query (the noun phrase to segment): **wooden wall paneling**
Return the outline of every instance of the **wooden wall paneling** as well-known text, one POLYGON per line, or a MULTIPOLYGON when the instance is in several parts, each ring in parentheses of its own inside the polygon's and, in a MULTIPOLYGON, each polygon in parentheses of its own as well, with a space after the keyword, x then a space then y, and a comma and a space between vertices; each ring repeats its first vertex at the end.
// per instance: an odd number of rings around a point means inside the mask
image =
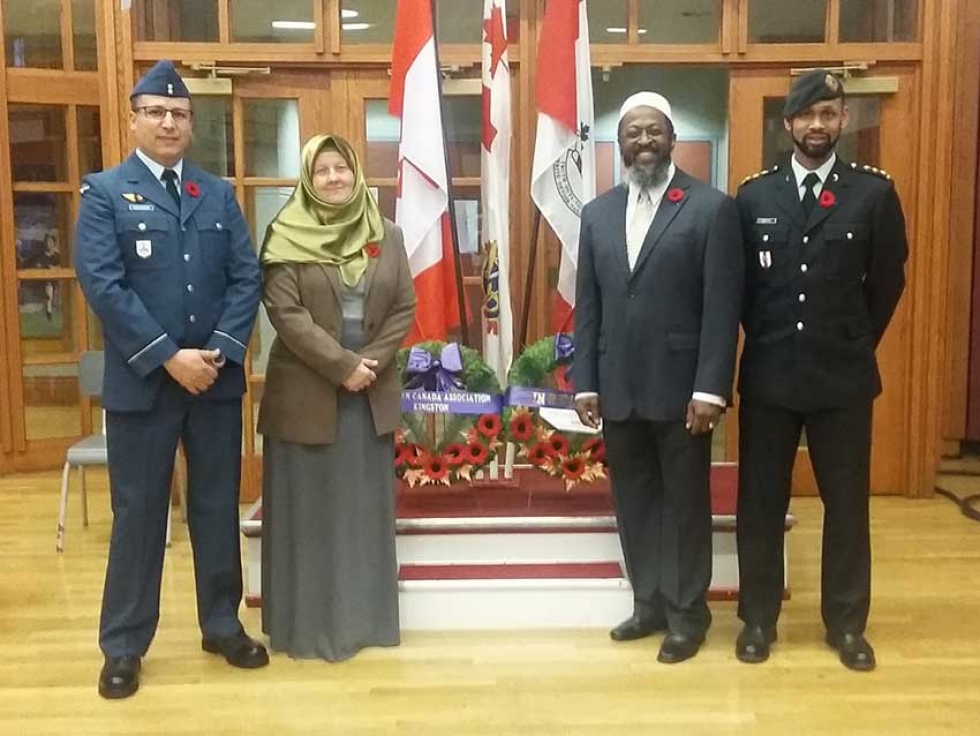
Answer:
POLYGON ((315 26, 314 33, 314 49, 316 54, 321 55, 326 52, 327 35, 328 31, 325 27, 326 12, 323 4, 331 0, 315 0, 313 13, 315 26))
POLYGON ((909 289, 906 296, 912 312, 911 342, 914 346, 909 384, 909 447, 915 451, 910 454, 906 486, 912 496, 931 496, 939 457, 946 334, 938 326, 945 325, 948 271, 949 206, 952 182, 947 173, 953 169, 953 116, 941 114, 954 108, 956 34, 960 2, 956 0, 924 0, 926 6, 924 32, 924 58, 921 68, 921 94, 916 138, 927 143, 919 149, 918 182, 929 182, 929 186, 920 188, 921 196, 916 197, 915 241, 920 246, 911 256, 909 289))
MULTIPOLYGON (((9 146, 9 128, 6 81, 6 53, 0 53, 0 215, 0 291, 0 345, 4 346, 0 354, 0 401, 10 409, 0 412, 0 471, 6 472, 9 466, 9 455, 14 449, 11 422, 13 411, 9 372, 12 368, 8 339, 14 340, 8 328, 11 307, 8 303, 12 297, 16 300, 15 274, 11 274, 9 262, 12 257, 12 224, 7 214, 13 212, 12 193, 10 185, 12 175, 9 146)), ((4 28, 3 5, 0 1, 0 28, 4 28)))
POLYGON ((123 11, 115 0, 106 0, 115 20, 117 46, 115 50, 117 69, 115 81, 116 93, 119 104, 118 116, 115 122, 118 128, 119 160, 106 161, 106 166, 116 165, 129 156, 134 146, 129 120, 129 95, 135 83, 135 69, 133 49, 134 41, 132 10, 123 11))
POLYGON ((339 55, 342 51, 341 0, 326 0, 327 4, 327 8, 325 20, 329 39, 329 52, 335 56, 339 55))
POLYGON ((961 17, 956 52, 956 83, 953 144, 958 164, 950 170, 953 181, 950 205, 950 222, 947 313, 945 329, 947 336, 945 359, 942 434, 943 438, 954 442, 952 449, 956 450, 959 441, 967 436, 968 375, 970 366, 972 305, 971 297, 974 262, 974 220, 977 189, 977 168, 969 164, 978 160, 978 109, 980 105, 980 2, 963 2, 960 6, 961 17))
MULTIPOLYGON (((0 321, 4 322, 0 334, 4 339, 2 355, 0 359, 0 398, 6 409, 0 413, 0 437, 8 451, 14 454, 11 460, 15 462, 17 453, 22 453, 26 446, 23 412, 19 310, 16 264, 14 255, 15 231, 13 208, 12 170, 9 143, 9 74, 6 63, 6 54, 0 54, 0 214, 0 275, 0 321)), ((0 3, 0 28, 3 28, 3 3, 0 3)))
MULTIPOLYGON (((974 340, 972 336, 973 330, 971 325, 970 352, 970 358, 968 366, 968 381, 966 427, 966 438, 973 440, 980 438, 980 374, 980 341, 974 340)), ((972 239, 975 254, 980 247, 980 154, 977 158, 977 185, 974 235, 972 239)), ((980 314, 980 287, 974 288, 971 301, 971 314, 980 314)), ((973 265, 973 285, 980 285, 980 259, 975 258, 973 265)))
POLYGON ((230 0, 218 0, 219 42, 224 45, 230 43, 231 39, 231 21, 230 0))
POLYGON ((93 72, 64 72, 53 70, 31 69, 9 69, 7 73, 7 94, 9 100, 18 102, 66 105, 80 103, 89 103, 99 99, 100 89, 99 73, 93 72))
POLYGON ((74 39, 72 15, 72 0, 61 0, 60 26, 62 47, 63 65, 64 70, 69 71, 74 71, 74 39))
POLYGON ((828 43, 832 45, 837 45, 839 41, 840 8, 841 0, 828 0, 827 5, 827 13, 825 31, 825 38, 828 43))
POLYGON ((102 141, 103 167, 108 168, 122 159, 121 144, 117 122, 122 115, 121 99, 117 91, 117 82, 120 72, 116 25, 115 20, 115 10, 118 5, 114 0, 96 0, 96 16, 100 114, 100 133, 102 141))

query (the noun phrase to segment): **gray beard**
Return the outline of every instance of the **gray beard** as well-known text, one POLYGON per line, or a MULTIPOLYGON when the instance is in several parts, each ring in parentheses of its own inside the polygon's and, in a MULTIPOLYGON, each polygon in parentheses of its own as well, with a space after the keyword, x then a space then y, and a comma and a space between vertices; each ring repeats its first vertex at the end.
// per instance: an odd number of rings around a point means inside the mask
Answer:
POLYGON ((640 166, 634 165, 628 169, 628 175, 631 182, 644 189, 649 189, 661 186, 666 183, 671 162, 668 158, 666 161, 659 162, 649 165, 640 166))

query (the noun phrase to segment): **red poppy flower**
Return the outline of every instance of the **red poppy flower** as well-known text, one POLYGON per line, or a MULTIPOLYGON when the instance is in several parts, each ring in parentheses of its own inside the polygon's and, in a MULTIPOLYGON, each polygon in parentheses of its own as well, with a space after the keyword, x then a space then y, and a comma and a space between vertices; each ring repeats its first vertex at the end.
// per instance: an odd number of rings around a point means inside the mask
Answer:
POLYGON ((427 454, 424 450, 421 445, 415 444, 410 444, 405 446, 405 454, 406 460, 411 467, 420 468, 424 463, 427 454))
POLYGON ((456 467, 462 464, 466 461, 466 449, 461 443, 450 443, 445 446, 443 450, 443 457, 449 466, 456 467))
POLYGON ((819 199, 819 203, 822 207, 827 208, 834 206, 836 203, 836 198, 833 192, 828 190, 824 190, 821 194, 819 199))
POLYGON ((196 183, 192 181, 185 182, 185 190, 190 197, 197 198, 200 194, 200 188, 196 183))
POLYGON ((442 456, 434 455, 427 458, 423 466, 424 470, 431 480, 442 481, 448 476, 449 467, 442 456))
POLYGON ((394 461, 395 467, 400 467, 407 463, 408 457, 407 447, 400 444, 395 446, 395 459, 394 461))
POLYGON ((543 465, 553 458, 554 452, 550 444, 546 442, 538 442, 533 446, 528 454, 529 461, 533 464, 538 466, 543 465))
POLYGON ((568 440, 561 434, 556 432, 549 438, 549 444, 552 450, 555 455, 564 455, 568 453, 570 445, 568 440))
POLYGON ((668 200, 673 203, 677 203, 683 200, 685 194, 683 190, 675 187, 669 190, 667 194, 668 200))
POLYGON ((465 457, 468 462, 478 466, 485 463, 489 454, 488 448, 478 441, 476 442, 471 442, 466 446, 465 457))
POLYGON ((582 446, 582 451, 587 453, 591 459, 598 462, 602 462, 605 457, 605 449, 604 442, 601 438, 595 437, 586 441, 582 446))
POLYGON ((572 456, 564 460, 561 466, 562 471, 565 477, 569 480, 578 480, 584 475, 586 467, 583 459, 579 456, 572 456))
POLYGON ((502 422, 499 415, 493 414, 483 414, 478 419, 476 425, 479 433, 485 437, 492 439, 496 437, 500 432, 502 428, 502 422))
POLYGON ((529 412, 517 412, 512 418, 510 424, 510 428, 513 438, 518 442, 526 442, 532 439, 534 435, 534 428, 533 421, 529 412))
POLYGON ((380 246, 376 243, 368 243, 364 248, 365 253, 371 258, 378 258, 381 252, 380 246))

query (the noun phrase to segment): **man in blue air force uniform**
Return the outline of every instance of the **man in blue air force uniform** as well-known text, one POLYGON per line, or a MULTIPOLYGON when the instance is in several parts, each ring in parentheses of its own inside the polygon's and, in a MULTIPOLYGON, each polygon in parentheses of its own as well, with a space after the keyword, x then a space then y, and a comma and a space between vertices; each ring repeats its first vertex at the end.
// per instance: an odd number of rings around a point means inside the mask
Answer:
POLYGON ((875 167, 842 162, 834 150, 848 119, 842 84, 829 70, 814 70, 797 79, 786 100, 782 116, 795 144, 791 160, 748 178, 736 194, 746 252, 746 285, 743 306, 745 341, 739 372, 739 484, 737 537, 740 577, 739 616, 745 624, 735 647, 739 660, 756 664, 767 659, 774 641, 784 585, 783 562, 784 521, 790 498, 792 472, 802 428, 806 430, 808 449, 824 507, 822 578, 822 613, 827 639, 846 667, 864 672, 875 668, 874 652, 864 635, 870 604, 869 486, 872 403, 882 389, 875 353, 905 287, 904 266, 908 252, 902 208, 889 176, 875 167))
POLYGON ((105 657, 98 690, 104 698, 125 698, 138 690, 140 665, 157 628, 170 487, 178 442, 183 442, 188 466, 188 521, 194 556, 198 613, 204 651, 221 654, 235 667, 252 668, 268 664, 266 649, 246 635, 238 619, 242 585, 238 522, 241 440, 241 397, 245 388, 243 364, 260 297, 260 275, 251 240, 231 186, 183 160, 193 135, 190 93, 170 61, 161 61, 133 88, 130 119, 137 149, 120 167, 84 177, 74 252, 78 277, 84 293, 103 326, 105 347, 104 402, 113 523, 100 626, 100 645, 105 657))

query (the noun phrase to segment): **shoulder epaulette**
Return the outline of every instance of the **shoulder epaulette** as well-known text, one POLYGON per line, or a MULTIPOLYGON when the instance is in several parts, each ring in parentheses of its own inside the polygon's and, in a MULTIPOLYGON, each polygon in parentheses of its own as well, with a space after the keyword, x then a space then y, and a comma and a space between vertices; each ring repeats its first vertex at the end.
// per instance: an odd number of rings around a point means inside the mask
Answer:
POLYGON ((739 186, 742 186, 750 182, 761 178, 778 171, 780 166, 775 165, 770 168, 759 171, 744 178, 741 182, 739 186))
POLYGON ((850 165, 852 170, 866 173, 890 181, 893 179, 888 172, 880 168, 868 165, 864 165, 853 162, 850 165))

